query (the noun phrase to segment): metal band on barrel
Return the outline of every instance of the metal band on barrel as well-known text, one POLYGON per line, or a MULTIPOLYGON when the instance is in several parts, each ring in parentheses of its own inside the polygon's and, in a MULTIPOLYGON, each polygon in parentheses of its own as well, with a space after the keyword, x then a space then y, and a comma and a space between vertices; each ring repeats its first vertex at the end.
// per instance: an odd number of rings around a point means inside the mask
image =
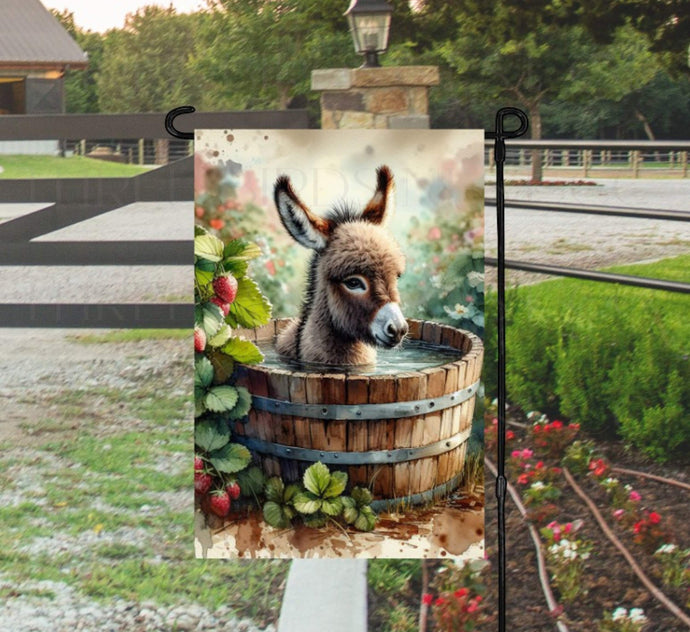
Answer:
POLYGON ((478 390, 481 381, 477 381, 472 385, 449 394, 433 398, 410 401, 373 404, 333 404, 297 403, 260 396, 252 395, 253 407, 257 410, 298 417, 320 419, 345 420, 362 420, 393 419, 416 416, 456 406, 472 398, 478 390))
POLYGON ((284 445, 263 440, 234 434, 233 441, 244 445, 249 449, 264 455, 269 455, 282 458, 312 462, 319 461, 326 464, 359 465, 399 463, 438 455, 452 450, 462 445, 469 437, 472 428, 468 429, 446 439, 415 448, 403 448, 387 450, 359 452, 331 451, 325 451, 284 445))

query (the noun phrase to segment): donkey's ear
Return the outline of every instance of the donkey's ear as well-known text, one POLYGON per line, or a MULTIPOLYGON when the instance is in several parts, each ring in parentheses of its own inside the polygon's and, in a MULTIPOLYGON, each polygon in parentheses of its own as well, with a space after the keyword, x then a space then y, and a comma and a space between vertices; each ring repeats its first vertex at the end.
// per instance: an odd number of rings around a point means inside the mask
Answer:
POLYGON ((383 224, 386 217, 390 217, 393 211, 393 193, 394 185, 392 173, 388 167, 384 165, 378 168, 376 172, 377 176, 377 187, 373 196, 362 213, 362 219, 375 224, 383 224))
POLYGON ((326 220, 313 214, 300 200, 292 188, 289 178, 284 175, 277 179, 274 188, 274 200, 281 220, 286 229, 295 240, 305 247, 316 250, 322 250, 325 246, 331 231, 331 224, 326 220))

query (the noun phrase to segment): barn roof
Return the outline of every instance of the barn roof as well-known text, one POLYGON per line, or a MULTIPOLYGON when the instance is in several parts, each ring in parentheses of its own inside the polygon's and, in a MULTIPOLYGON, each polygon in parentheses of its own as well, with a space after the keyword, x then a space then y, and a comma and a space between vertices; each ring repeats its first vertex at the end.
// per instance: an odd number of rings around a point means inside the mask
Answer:
POLYGON ((41 4, 40 0, 0 0, 0 68, 15 67, 61 67, 68 64, 73 67, 84 67, 88 64, 87 56, 55 17, 41 4))

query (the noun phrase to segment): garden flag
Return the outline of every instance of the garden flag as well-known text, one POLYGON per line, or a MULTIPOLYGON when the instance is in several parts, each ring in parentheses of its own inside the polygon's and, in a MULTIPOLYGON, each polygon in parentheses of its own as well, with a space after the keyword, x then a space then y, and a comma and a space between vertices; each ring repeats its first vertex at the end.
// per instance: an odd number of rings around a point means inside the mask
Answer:
POLYGON ((484 318, 484 214, 483 183, 484 132, 480 130, 199 130, 195 131, 195 426, 196 552, 200 557, 374 557, 483 559, 484 503, 480 421, 475 408, 482 370, 484 318))

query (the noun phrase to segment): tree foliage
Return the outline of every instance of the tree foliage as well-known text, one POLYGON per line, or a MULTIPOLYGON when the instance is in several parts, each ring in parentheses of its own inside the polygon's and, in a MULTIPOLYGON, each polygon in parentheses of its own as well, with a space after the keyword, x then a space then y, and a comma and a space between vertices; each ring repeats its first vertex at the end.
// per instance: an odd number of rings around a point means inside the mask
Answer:
POLYGON ((189 64, 196 37, 196 26, 201 18, 200 14, 177 14, 173 7, 165 8, 147 6, 135 13, 127 16, 125 28, 112 30, 105 34, 102 65, 98 79, 98 96, 100 109, 104 112, 148 112, 169 110, 172 104, 197 103, 200 92, 200 80, 189 64))
POLYGON ((88 68, 81 70, 66 70, 64 77, 65 104, 67 113, 93 113, 99 111, 98 102, 97 79, 103 57, 103 37, 98 33, 82 29, 75 23, 73 12, 52 10, 53 15, 57 18, 65 29, 86 53, 88 57, 88 68))

